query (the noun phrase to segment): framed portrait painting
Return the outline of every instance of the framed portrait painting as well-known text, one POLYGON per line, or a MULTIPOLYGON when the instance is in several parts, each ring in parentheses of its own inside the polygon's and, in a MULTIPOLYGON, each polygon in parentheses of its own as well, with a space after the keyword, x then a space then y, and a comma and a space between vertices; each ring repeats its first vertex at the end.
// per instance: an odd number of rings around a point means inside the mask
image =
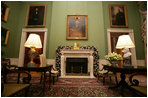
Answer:
POLYGON ((45 22, 46 10, 46 6, 48 5, 44 4, 32 4, 28 6, 27 12, 26 27, 45 27, 45 22))
POLYGON ((117 5, 113 4, 115 5, 109 5, 110 15, 110 23, 111 27, 128 27, 127 13, 126 6, 127 5, 117 5))
POLYGON ((6 23, 7 21, 9 11, 9 7, 5 4, 2 2, 1 3, 1 20, 5 21, 6 23))
POLYGON ((66 39, 88 39, 88 16, 86 15, 68 15, 67 18, 67 30, 66 39))
POLYGON ((9 34, 10 31, 8 29, 1 27, 1 44, 3 45, 7 45, 9 34))

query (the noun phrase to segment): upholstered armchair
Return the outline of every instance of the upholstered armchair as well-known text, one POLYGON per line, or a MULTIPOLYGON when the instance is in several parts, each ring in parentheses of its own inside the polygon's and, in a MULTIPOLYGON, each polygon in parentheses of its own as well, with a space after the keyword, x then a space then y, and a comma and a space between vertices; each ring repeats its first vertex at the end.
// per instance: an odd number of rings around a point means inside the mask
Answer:
POLYGON ((17 93, 18 93, 23 90, 25 90, 25 96, 27 96, 27 93, 29 89, 30 85, 31 76, 28 72, 22 71, 20 71, 15 68, 16 69, 11 69, 10 65, 8 63, 4 63, 2 60, 3 64, 2 62, 2 68, 1 72, 2 70, 1 78, 2 82, 1 80, 1 96, 4 97, 13 96, 17 93), (7 75, 9 74, 13 74, 15 73, 22 76, 23 83, 18 84, 20 83, 18 81, 20 80, 17 80, 17 83, 9 83, 9 80, 7 80, 7 75), (27 74, 27 78, 26 76, 27 74))
POLYGON ((103 65, 100 64, 98 67, 98 73, 97 76, 99 81, 100 77, 104 78, 103 79, 103 86, 105 83, 105 78, 108 77, 110 78, 110 81, 112 81, 111 78, 113 75, 115 78, 116 84, 118 84, 117 75, 116 73, 110 72, 108 70, 104 70, 103 65))
MULTIPOLYGON (((51 77, 53 78, 53 85, 55 81, 56 76, 57 77, 57 81, 59 76, 59 70, 58 72, 55 66, 55 64, 54 64, 51 71, 51 77)), ((46 61, 46 56, 43 54, 41 54, 40 57, 40 67, 48 66, 47 62, 46 61)), ((41 75, 40 84, 42 82, 43 74, 42 72, 41 75)), ((48 73, 45 75, 49 75, 50 74, 48 73)), ((50 77, 50 76, 49 76, 49 77, 50 77)))

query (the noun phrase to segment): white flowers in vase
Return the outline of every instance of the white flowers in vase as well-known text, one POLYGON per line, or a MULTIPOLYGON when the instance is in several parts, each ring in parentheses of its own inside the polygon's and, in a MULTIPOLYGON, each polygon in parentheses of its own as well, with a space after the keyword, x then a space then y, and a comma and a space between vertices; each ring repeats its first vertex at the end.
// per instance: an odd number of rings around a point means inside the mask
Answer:
POLYGON ((121 55, 114 52, 113 53, 109 53, 109 54, 105 56, 105 59, 109 61, 110 62, 112 66, 117 66, 115 65, 119 62, 117 61, 123 60, 122 56, 121 55))

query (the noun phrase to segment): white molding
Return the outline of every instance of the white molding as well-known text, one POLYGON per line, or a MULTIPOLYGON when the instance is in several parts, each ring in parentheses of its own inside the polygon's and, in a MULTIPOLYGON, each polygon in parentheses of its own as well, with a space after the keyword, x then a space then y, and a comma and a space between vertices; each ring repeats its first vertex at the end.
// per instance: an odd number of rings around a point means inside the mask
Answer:
MULTIPOLYGON (((128 33, 131 38, 131 39, 135 45, 134 34, 133 29, 121 29, 117 28, 119 29, 115 28, 110 28, 108 29, 107 29, 108 43, 108 53, 112 52, 111 51, 111 46, 110 42, 111 38, 110 40, 111 33, 110 35, 111 31, 113 33, 128 33)), ((131 48, 131 52, 132 54, 131 58, 132 62, 132 65, 136 67, 137 65, 136 56, 136 52, 135 48, 131 48)))
POLYGON ((137 66, 145 66, 145 60, 137 60, 137 66))
POLYGON ((10 64, 13 65, 18 65, 18 58, 9 58, 10 60, 10 64))
POLYGON ((54 59, 47 59, 46 62, 47 60, 47 64, 51 65, 49 64, 54 65, 56 64, 56 60, 54 59))
POLYGON ((62 54, 61 57, 61 77, 65 77, 66 75, 66 59, 69 58, 87 58, 88 60, 88 72, 90 72, 90 75, 89 75, 91 78, 94 77, 93 72, 93 56, 92 55, 93 51, 89 50, 62 50, 61 53, 62 54))
POLYGON ((24 58, 25 50, 24 44, 26 39, 27 32, 44 32, 44 41, 43 50, 43 54, 46 54, 46 49, 47 37, 47 33, 48 29, 46 28, 23 28, 22 31, 21 41, 20 46, 19 58, 18 62, 18 66, 23 66, 24 62, 24 58))

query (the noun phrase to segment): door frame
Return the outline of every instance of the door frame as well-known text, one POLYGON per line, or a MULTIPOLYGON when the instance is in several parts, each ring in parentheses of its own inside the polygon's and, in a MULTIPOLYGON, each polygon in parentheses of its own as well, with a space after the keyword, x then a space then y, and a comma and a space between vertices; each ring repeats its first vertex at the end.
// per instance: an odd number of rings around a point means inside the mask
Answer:
MULTIPOLYGON (((128 33, 131 38, 131 39, 135 45, 134 34, 133 29, 118 29, 114 28, 110 28, 108 29, 107 30, 108 44, 108 53, 111 53, 111 42, 110 44, 111 38, 111 33, 128 33)), ((136 52, 135 48, 132 48, 130 49, 132 54, 131 59, 132 65, 135 67, 137 67, 136 56, 136 52)))
POLYGON ((44 32, 44 39, 43 50, 43 54, 46 54, 46 49, 47 37, 47 33, 48 29, 46 28, 23 28, 22 31, 21 41, 20 45, 19 58, 18 65, 19 67, 23 67, 24 62, 24 58, 25 54, 24 56, 25 52, 25 48, 24 45, 26 40, 27 34, 27 32, 44 32))

